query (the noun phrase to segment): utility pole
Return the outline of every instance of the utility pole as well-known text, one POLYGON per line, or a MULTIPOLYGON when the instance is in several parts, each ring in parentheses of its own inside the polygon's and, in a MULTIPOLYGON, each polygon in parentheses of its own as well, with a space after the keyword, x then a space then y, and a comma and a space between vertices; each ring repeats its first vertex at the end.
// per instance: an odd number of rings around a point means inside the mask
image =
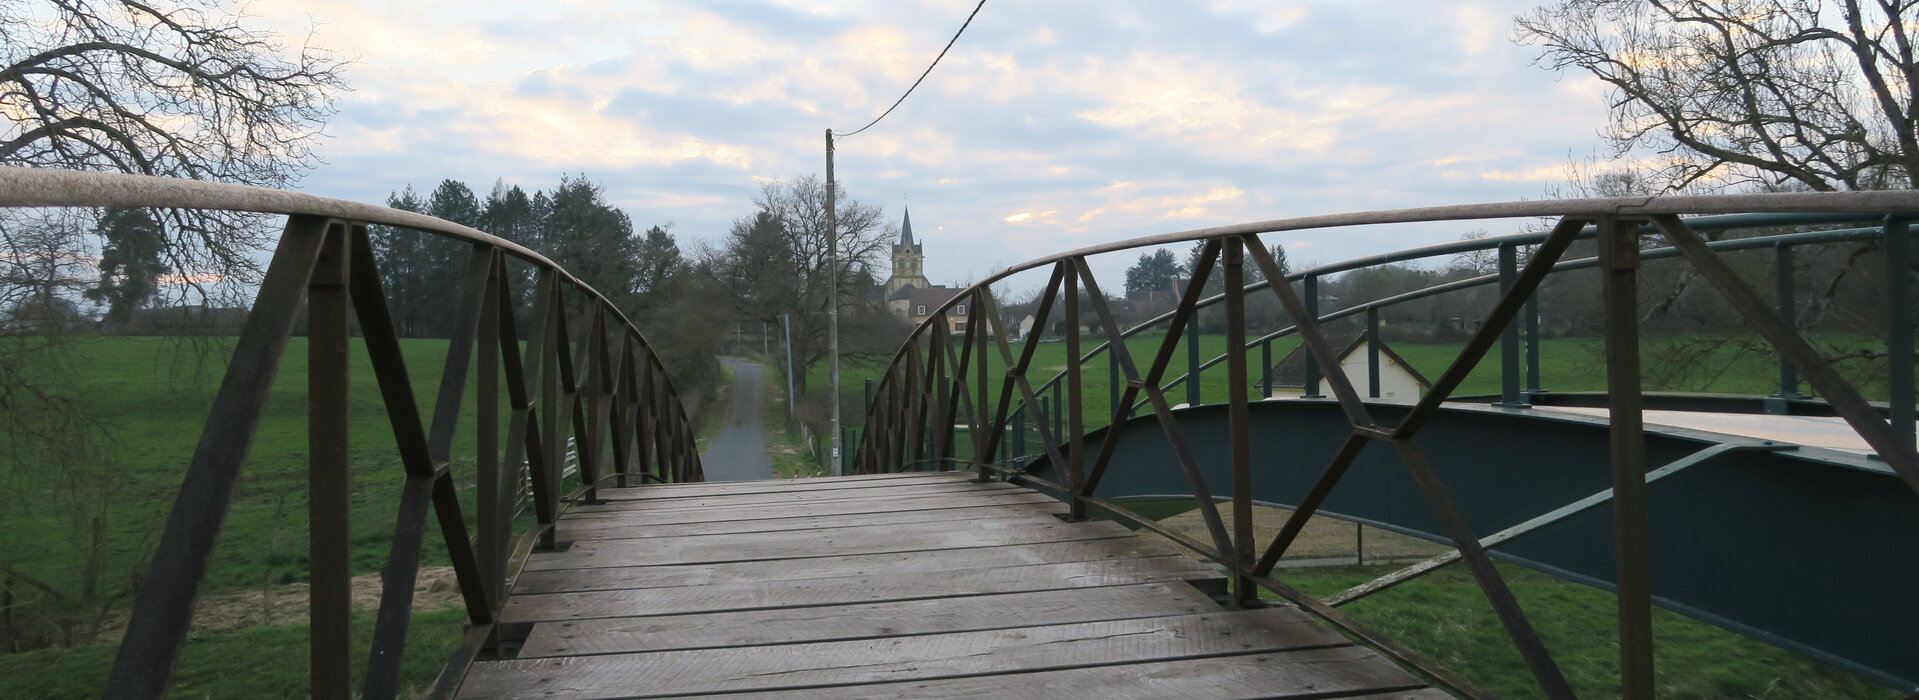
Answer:
POLYGON ((788 406, 788 418, 790 424, 796 421, 796 401, 793 389, 793 370, 792 347, 790 323, 790 314, 782 314, 782 322, 785 333, 786 351, 786 394, 788 406))
POLYGON ((827 263, 829 275, 829 307, 827 311, 829 323, 830 389, 830 474, 841 475, 841 457, 842 449, 841 426, 838 274, 836 206, 836 188, 834 172, 834 146, 833 133, 830 128, 825 131, 826 186, 827 263))

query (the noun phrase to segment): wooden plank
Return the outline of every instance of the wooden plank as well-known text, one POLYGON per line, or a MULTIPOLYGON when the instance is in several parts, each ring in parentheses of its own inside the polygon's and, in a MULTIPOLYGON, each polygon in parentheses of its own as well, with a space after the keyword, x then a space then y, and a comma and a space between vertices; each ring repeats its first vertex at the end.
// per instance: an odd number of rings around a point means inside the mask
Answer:
POLYGON ((1113 522, 1066 523, 1050 516, 1038 516, 955 523, 927 523, 840 528, 822 531, 744 533, 706 536, 648 538, 644 540, 594 540, 576 543, 568 551, 536 554, 527 563, 527 571, 626 566, 638 564, 659 565, 775 560, 877 553, 970 548, 1130 536, 1132 532, 1113 522))
POLYGON ((1090 561, 1181 554, 1161 540, 1128 535, 1124 537, 1026 545, 854 555, 787 560, 774 570, 759 562, 656 566, 633 566, 524 572, 516 581, 512 594, 519 595, 570 591, 657 588, 765 581, 787 581, 864 575, 879 572, 943 571, 1065 562, 1090 561))
POLYGON ((1026 592, 941 599, 896 601, 773 610, 547 622, 534 625, 517 658, 797 643, 1001 629, 1011 626, 1031 626, 1203 613, 1218 610, 1218 605, 1204 593, 1184 583, 1149 583, 1132 585, 1026 592))
POLYGON ((1004 483, 978 483, 965 481, 919 484, 894 488, 760 493, 619 501, 600 504, 582 504, 570 508, 569 512, 585 513, 596 512, 634 512, 651 510, 694 509, 719 507, 758 506, 861 499, 888 499, 911 495, 975 493, 1021 490, 1020 486, 1004 483))
POLYGON ((501 614, 503 622, 514 623, 815 606, 1105 586, 1138 583, 1218 579, 1214 571, 1185 556, 1162 557, 934 572, 895 573, 882 571, 862 576, 681 587, 512 595, 501 614))
POLYGON ((1085 698, 1120 700, 1283 698, 1330 698, 1391 700, 1436 700, 1453 697, 1437 690, 1418 688, 1381 692, 1384 688, 1415 686, 1419 682, 1374 652, 1360 647, 1331 648, 1093 667, 1008 675, 982 676, 736 694, 727 697, 760 700, 843 700, 911 698, 930 699, 1018 697, 1022 700, 1079 700, 1085 698))
POLYGON ((761 505, 656 511, 606 511, 562 516, 562 521, 582 522, 597 521, 617 521, 633 523, 666 524, 761 519, 774 519, 868 513, 897 512, 926 509, 1031 503, 1061 502, 1054 498, 1032 491, 1015 490, 984 493, 936 494, 896 499, 857 499, 772 507, 761 505))
POLYGON ((494 661, 474 664, 460 692, 460 697, 616 698, 762 690, 1030 671, 1081 666, 1347 645, 1344 639, 1296 610, 1282 608, 877 639, 718 649, 494 661))
POLYGON ((972 481, 976 476, 970 473, 941 472, 870 476, 828 477, 658 485, 601 489, 600 496, 607 500, 655 499, 697 496, 824 490, 887 488, 900 486, 972 481))
POLYGON ((836 476, 800 477, 787 479, 775 478, 756 480, 690 482, 661 484, 651 483, 622 488, 637 490, 657 490, 696 489, 712 486, 722 486, 767 483, 776 484, 825 483, 875 481, 883 481, 891 479, 904 479, 959 476, 971 476, 970 472, 947 471, 943 472, 921 471, 923 472, 902 472, 879 474, 863 474, 836 476))
POLYGON ((1067 514, 1068 508, 1064 503, 1042 496, 1040 502, 951 508, 925 509, 878 513, 667 524, 658 524, 603 518, 572 520, 562 520, 558 525, 558 536, 563 541, 607 539, 625 539, 762 532, 814 530, 843 527, 956 521, 974 519, 1067 514))

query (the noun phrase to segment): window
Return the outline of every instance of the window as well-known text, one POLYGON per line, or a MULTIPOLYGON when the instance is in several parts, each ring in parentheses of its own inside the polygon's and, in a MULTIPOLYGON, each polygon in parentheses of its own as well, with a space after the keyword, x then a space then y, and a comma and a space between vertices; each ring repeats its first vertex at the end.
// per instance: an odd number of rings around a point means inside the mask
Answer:
POLYGON ((917 305, 915 313, 917 315, 926 315, 926 305, 917 305))
POLYGON ((967 307, 963 304, 956 307, 956 313, 961 316, 965 316, 967 313, 967 307))
POLYGON ((964 321, 956 322, 955 329, 958 332, 964 332, 966 329, 966 324, 964 321))

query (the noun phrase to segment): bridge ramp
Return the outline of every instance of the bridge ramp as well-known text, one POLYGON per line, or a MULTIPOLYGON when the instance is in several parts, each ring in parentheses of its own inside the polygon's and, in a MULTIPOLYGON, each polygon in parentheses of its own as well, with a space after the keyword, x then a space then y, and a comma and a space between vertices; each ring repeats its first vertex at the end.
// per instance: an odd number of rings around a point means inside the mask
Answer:
POLYGON ((606 698, 734 695, 773 698, 1007 697, 1037 698, 1446 697, 1369 649, 1356 646, 1294 608, 1233 610, 1221 607, 1206 591, 1220 588, 1219 573, 1163 544, 1110 522, 1064 522, 1065 505, 1040 492, 949 473, 672 485, 602 490, 604 503, 576 506, 557 525, 566 550, 534 554, 520 575, 503 613, 507 657, 473 664, 458 693, 463 698, 606 698))

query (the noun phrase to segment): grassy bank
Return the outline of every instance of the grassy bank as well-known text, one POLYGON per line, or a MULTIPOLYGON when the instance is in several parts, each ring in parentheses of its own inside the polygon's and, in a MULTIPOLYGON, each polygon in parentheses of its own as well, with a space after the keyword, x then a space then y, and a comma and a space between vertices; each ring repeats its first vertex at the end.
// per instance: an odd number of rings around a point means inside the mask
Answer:
MULTIPOLYGON (((154 533, 174 499, 204 423, 233 339, 194 339, 191 343, 159 338, 98 337, 72 340, 75 367, 68 388, 80 406, 109 432, 109 481, 96 512, 103 522, 103 596, 125 585, 154 543, 154 533)), ((304 579, 306 573, 307 383, 305 338, 291 339, 245 463, 208 575, 206 592, 304 579)), ((362 346, 355 347, 351 372, 352 506, 353 572, 369 573, 384 565, 402 479, 388 417, 362 346)), ((80 562, 87 554, 72 519, 86 515, 73 507, 69 482, 53 472, 22 464, 10 473, 14 483, 0 492, 0 507, 12 514, 7 528, 0 528, 0 560, 58 588, 77 591, 80 562)), ((402 347, 422 415, 429 416, 447 346, 444 340, 405 340, 402 347)), ((473 459, 472 395, 469 390, 452 456, 454 472, 470 482, 473 459)), ((430 562, 442 557, 436 547, 427 547, 430 562)))
POLYGON ((765 367, 768 384, 765 402, 762 406, 762 420, 769 441, 768 448, 775 476, 781 478, 796 478, 822 475, 825 471, 813 457, 801 431, 788 410, 783 369, 765 361, 751 360, 765 367))
MULTIPOLYGON (((1650 390, 1759 395, 1777 391, 1777 364, 1770 354, 1749 350, 1744 342, 1700 343, 1701 336, 1649 335, 1643 345, 1650 390)), ((1541 389, 1562 392, 1604 391, 1603 341, 1598 338, 1551 338, 1540 341, 1541 389)), ((1089 428, 1106 425, 1114 392, 1108 352, 1088 361, 1082 370, 1084 415, 1089 428)), ((1429 380, 1440 378, 1464 347, 1464 343, 1391 343, 1391 348, 1429 380)), ((1044 397, 1053 394, 1041 386, 1067 367, 1066 342, 1046 339, 1037 347, 1028 377, 1044 397)), ((876 387, 887 366, 880 360, 868 363, 848 362, 842 365, 842 393, 853 406, 863 406, 865 380, 873 379, 876 387)), ((1468 374, 1454 396, 1498 394, 1501 369, 1496 348, 1468 374)), ((1223 403, 1229 389, 1224 363, 1203 370, 1198 385, 1200 403, 1223 403)), ((1159 350, 1162 338, 1141 336, 1126 343, 1136 365, 1143 373, 1159 350)), ((1829 336, 1816 339, 1841 352, 1873 348, 1875 341, 1867 337, 1829 336)), ((1200 362, 1208 362, 1226 351, 1224 334, 1206 334, 1199 337, 1200 362)), ((1180 337, 1164 379, 1170 381, 1187 373, 1186 337, 1180 337)), ((1001 360, 996 349, 988 348, 989 398, 997 397, 1001 360)), ((1883 378, 1868 374, 1860 389, 1872 400, 1884 400, 1887 394, 1883 378)), ((1276 363, 1300 343, 1295 336, 1273 340, 1271 358, 1276 363)), ((823 363, 809 371, 808 384, 817 394, 827 386, 828 370, 823 363)), ((1183 384, 1166 393, 1170 404, 1186 403, 1191 395, 1183 384)), ((1249 354, 1249 373, 1257 380, 1261 358, 1257 349, 1249 354)), ((1098 346, 1104 337, 1083 336, 1081 353, 1098 346)), ((864 411, 849 411, 848 424, 863 423, 864 411)), ((1020 345, 1012 345, 1016 358, 1020 345)))
MULTIPOLYGON (((151 549, 155 530, 172 502, 204 420, 232 340, 200 339, 201 346, 157 338, 76 338, 71 391, 92 415, 113 431, 107 488, 96 510, 75 510, 60 474, 17 464, 0 496, 9 527, 0 529, 0 561, 64 591, 78 591, 92 546, 85 517, 101 516, 101 587, 93 598, 65 603, 42 599, 21 616, 126 604, 125 590, 151 549)), ((238 487, 204 590, 208 594, 306 579, 306 345, 297 337, 289 347, 238 487)), ((1538 695, 1479 591, 1462 570, 1449 570, 1351 606, 1350 613, 1510 698, 1538 695)), ((1659 614, 1662 697, 1897 697, 1895 693, 1804 659, 1678 616, 1659 614)), ((306 629, 299 625, 196 634, 179 666, 174 694, 181 697, 297 697, 305 694, 306 629)), ((1513 588, 1583 695, 1616 695, 1612 594, 1509 567, 1513 588)), ((364 353, 356 348, 352 378, 353 572, 374 572, 384 565, 402 477, 383 405, 364 353)), ((95 697, 114 653, 115 639, 0 656, 0 697, 95 697)), ((430 681, 458 639, 460 612, 417 614, 409 644, 406 682, 416 688, 430 681)), ((1546 346, 1546 386, 1561 391, 1598 388, 1603 376, 1593 363, 1594 339, 1563 339, 1546 346)), ((781 476, 817 472, 777 395, 763 409, 781 476)), ((402 345, 423 415, 429 412, 445 351, 445 341, 407 340, 402 345)), ((1765 390, 1774 369, 1764 357, 1729 357, 1732 368, 1701 379, 1710 390, 1751 393, 1765 390)), ((1373 568, 1286 571, 1286 580, 1314 594, 1330 594, 1381 573, 1373 568)), ((1458 350, 1458 345, 1395 345, 1420 370, 1435 377, 1458 350)), ((472 476, 472 398, 469 392, 453 454, 453 470, 467 485, 472 476)), ((1104 358, 1087 368, 1087 416, 1095 418, 1108 410, 1104 358)), ((1492 392, 1497 386, 1496 361, 1476 370, 1462 393, 1492 392)), ((1049 373, 1065 366, 1064 343, 1042 344, 1036 366, 1049 373)), ((1225 397, 1224 371, 1209 371, 1201 384, 1205 402, 1225 397)), ((848 364, 845 385, 858 397, 862 379, 884 368, 848 364)), ((371 628, 370 611, 355 621, 361 655, 371 628)), ((428 564, 445 561, 437 534, 428 534, 428 564)), ((1201 338, 1203 357, 1224 349, 1223 336, 1201 338)), ((1142 362, 1154 349, 1152 340, 1132 346, 1142 362)), ((1174 504, 1161 503, 1146 510, 1171 512, 1174 504)), ((825 386, 823 368, 811 385, 825 386)))
MULTIPOLYGON (((1340 608, 1343 612, 1504 698, 1537 698, 1541 693, 1469 571, 1456 564, 1340 608)), ((1659 698, 1804 698, 1886 700, 1902 697, 1898 692, 1814 661, 1674 613, 1654 609, 1659 698)), ((1501 573, 1580 697, 1619 697, 1615 594, 1512 565, 1498 564, 1501 573)), ((1325 598, 1398 569, 1399 565, 1276 569, 1278 579, 1316 597, 1325 598)), ((1160 521, 1192 510, 1191 498, 1123 498, 1123 505, 1144 517, 1160 521)), ((1090 514, 1098 520, 1111 516, 1096 507, 1090 514)))
MULTIPOLYGON (((174 698, 295 698, 308 696, 309 684, 307 673, 308 626, 262 626, 228 632, 191 635, 184 649, 168 693, 174 698)), ((100 642, 67 649, 50 649, 0 656, 0 698, 99 698, 117 649, 117 642, 100 642)), ((407 696, 431 685, 459 642, 465 615, 459 610, 415 615, 410 626, 401 678, 407 696)), ((355 654, 366 654, 374 625, 372 613, 355 616, 355 654)), ((355 687, 362 681, 364 667, 355 668, 355 687)))
MULTIPOLYGON (((30 459, 9 466, 0 502, 7 526, 0 529, 0 562, 63 593, 58 598, 18 585, 9 640, 24 648, 71 645, 0 656, 0 697, 95 696, 118 643, 113 634, 95 635, 88 621, 131 603, 131 583, 142 574, 201 432, 233 344, 233 338, 76 337, 63 349, 70 368, 58 385, 110 438, 96 472, 81 480, 30 459), (96 572, 91 596, 84 591, 88 570, 96 572)), ((304 338, 293 338, 285 350, 200 593, 205 596, 298 583, 307 580, 307 346, 304 338)), ((372 574, 386 566, 403 477, 384 403, 362 343, 355 339, 350 372, 351 498, 351 573, 372 574)), ((273 697, 305 695, 305 628, 276 626, 195 634, 179 665, 174 695, 185 697, 273 697)), ((410 640, 408 682, 426 683, 444 663, 461 628, 459 613, 416 614, 410 640)), ((422 419, 430 420, 447 346, 445 340, 407 339, 400 343, 422 419)), ((473 506, 475 400, 470 377, 450 460, 470 531, 478 514, 473 506)), ((429 566, 447 563, 438 528, 429 526, 423 560, 429 566)), ((36 445, 0 443, 0 455, 33 454, 36 445)), ((355 634, 371 634, 371 612, 365 610, 355 634)))
MULTIPOLYGON (((1342 608, 1344 612, 1504 698, 1543 697, 1469 572, 1456 565, 1342 608)), ((1656 609, 1654 618, 1658 676, 1657 695, 1662 698, 1799 698, 1895 700, 1902 694, 1841 671, 1671 612, 1656 609)), ((1582 697, 1619 697, 1615 596, 1609 592, 1561 580, 1515 566, 1503 565, 1499 568, 1576 692, 1582 697)), ((1325 597, 1389 572, 1391 566, 1283 570, 1282 579, 1309 594, 1325 597)))

